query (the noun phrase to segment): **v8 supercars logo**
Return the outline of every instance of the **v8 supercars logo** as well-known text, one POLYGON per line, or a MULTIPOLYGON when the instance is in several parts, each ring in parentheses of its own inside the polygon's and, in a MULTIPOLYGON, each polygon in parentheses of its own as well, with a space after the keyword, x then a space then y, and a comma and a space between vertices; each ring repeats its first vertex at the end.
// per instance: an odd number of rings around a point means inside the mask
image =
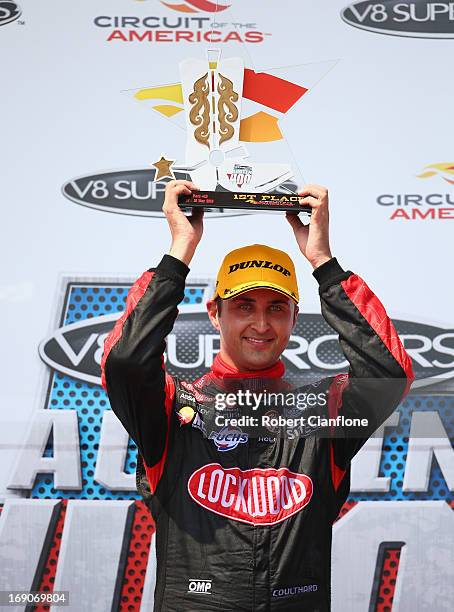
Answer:
MULTIPOLYGON (((101 283, 97 286, 90 284, 85 287, 84 299, 99 296, 101 292, 105 299, 113 299, 117 312, 88 318, 63 325, 41 343, 39 350, 42 360, 55 370, 86 382, 100 384, 100 365, 105 339, 123 310, 129 284, 101 283), (121 295, 121 300, 115 298, 121 295)), ((212 283, 208 281, 197 289, 191 289, 197 297, 197 303, 190 305, 181 305, 179 315, 167 342, 166 367, 170 373, 184 379, 194 380, 206 373, 219 349, 219 336, 213 329, 204 310, 204 302, 210 293, 212 283)), ((286 376, 290 382, 300 384, 303 378, 306 383, 314 382, 327 375, 332 376, 347 370, 348 366, 339 346, 337 337, 320 314, 303 313, 299 316, 288 346, 283 355, 286 366, 286 376)), ((430 393, 433 389, 454 388, 454 329, 399 319, 393 321, 407 351, 412 359, 416 378, 412 388, 427 388, 430 393)), ((79 293, 82 288, 70 283, 67 291, 79 293)))
POLYGON ((347 24, 376 33, 398 36, 425 38, 454 38, 454 2, 432 2, 424 0, 416 0, 404 2, 397 0, 385 0, 378 2, 367 0, 352 3, 341 11, 341 17, 347 24))
POLYGON ((5 25, 13 21, 17 20, 20 16, 22 12, 20 8, 17 3, 11 0, 0 0, 0 26, 5 25))

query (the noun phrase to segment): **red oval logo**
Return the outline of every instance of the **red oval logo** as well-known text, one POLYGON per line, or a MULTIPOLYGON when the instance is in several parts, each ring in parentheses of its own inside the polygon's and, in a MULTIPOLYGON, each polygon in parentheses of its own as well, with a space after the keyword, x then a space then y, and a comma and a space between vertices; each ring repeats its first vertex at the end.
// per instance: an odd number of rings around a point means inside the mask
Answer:
POLYGON ((312 480, 306 475, 292 472, 286 468, 256 468, 244 471, 238 468, 223 468, 220 464, 212 463, 201 467, 192 474, 188 482, 188 491, 192 499, 207 510, 231 519, 254 525, 270 525, 278 523, 288 518, 301 510, 308 504, 312 496, 313 488, 312 480))

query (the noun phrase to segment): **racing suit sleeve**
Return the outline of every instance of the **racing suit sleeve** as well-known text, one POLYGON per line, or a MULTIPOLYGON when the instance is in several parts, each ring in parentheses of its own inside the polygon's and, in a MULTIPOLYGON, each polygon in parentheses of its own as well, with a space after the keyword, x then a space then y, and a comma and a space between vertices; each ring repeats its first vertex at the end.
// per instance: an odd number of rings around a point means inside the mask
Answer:
POLYGON ((178 313, 177 307, 184 296, 185 279, 190 269, 181 261, 169 255, 165 255, 157 267, 142 274, 129 291, 124 312, 106 339, 101 365, 103 386, 107 392, 112 409, 136 444, 143 459, 152 491, 156 486, 162 474, 166 455, 170 418, 175 391, 175 385, 171 376, 166 373, 164 366, 165 339, 172 329, 178 313))
POLYGON ((394 326, 381 303, 362 279, 349 271, 344 271, 334 257, 312 272, 319 283, 322 316, 339 335, 339 341, 344 354, 349 363, 349 375, 338 375, 331 380, 328 390, 328 412, 331 419, 341 415, 347 418, 366 419, 367 423, 364 427, 337 427, 331 439, 330 454, 332 477, 335 490, 339 487, 351 460, 368 438, 393 412, 409 389, 414 377, 410 358, 405 350, 394 326))

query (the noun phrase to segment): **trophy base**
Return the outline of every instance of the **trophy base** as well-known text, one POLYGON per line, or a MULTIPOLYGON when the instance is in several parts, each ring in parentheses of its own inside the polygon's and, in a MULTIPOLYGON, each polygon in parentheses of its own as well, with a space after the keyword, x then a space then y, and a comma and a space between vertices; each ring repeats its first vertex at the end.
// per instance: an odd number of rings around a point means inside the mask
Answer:
POLYGON ((302 197, 296 194, 268 193, 255 193, 199 190, 189 195, 179 196, 178 201, 179 207, 183 209, 192 208, 196 208, 211 209, 215 208, 226 209, 235 209, 245 211, 265 211, 302 212, 311 215, 311 206, 300 204, 302 197))

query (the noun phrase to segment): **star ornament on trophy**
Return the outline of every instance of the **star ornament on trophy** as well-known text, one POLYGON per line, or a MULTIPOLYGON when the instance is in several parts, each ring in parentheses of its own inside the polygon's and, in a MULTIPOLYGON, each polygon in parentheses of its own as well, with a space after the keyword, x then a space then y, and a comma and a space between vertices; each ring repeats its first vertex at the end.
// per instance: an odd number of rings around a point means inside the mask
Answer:
POLYGON ((310 207, 301 203, 298 193, 303 183, 297 164, 290 162, 292 155, 279 126, 279 120, 309 89, 268 72, 255 72, 245 66, 242 57, 222 57, 220 50, 207 50, 205 59, 186 59, 179 64, 181 83, 141 90, 135 95, 138 100, 160 99, 174 104, 157 104, 153 108, 170 119, 179 112, 183 115, 186 134, 185 158, 183 163, 176 163, 165 155, 152 165, 156 168, 155 181, 174 177, 174 173, 184 173, 201 189, 190 196, 181 196, 179 202, 181 208, 234 209, 263 211, 274 210, 310 213, 310 207), (273 162, 266 158, 271 153, 281 161, 273 162))

